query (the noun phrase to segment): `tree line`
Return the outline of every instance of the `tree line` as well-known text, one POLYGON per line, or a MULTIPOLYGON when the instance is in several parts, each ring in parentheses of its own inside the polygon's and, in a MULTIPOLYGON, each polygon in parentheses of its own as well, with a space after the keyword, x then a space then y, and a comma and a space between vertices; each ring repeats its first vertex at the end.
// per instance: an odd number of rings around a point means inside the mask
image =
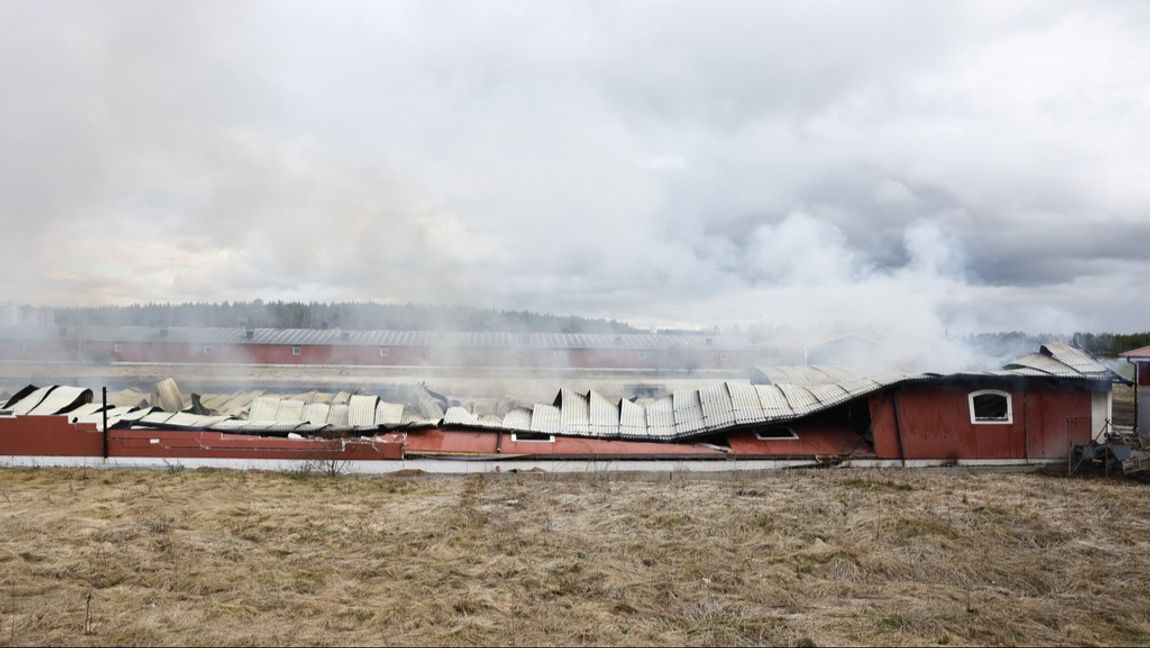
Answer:
POLYGON ((1068 341, 1073 345, 1096 356, 1105 357, 1113 357, 1122 352, 1150 345, 1150 332, 1126 334, 1076 332, 1067 340, 1066 336, 1046 333, 1034 334, 1015 331, 1014 332, 984 333, 966 336, 966 343, 990 355, 1005 357, 1023 352, 1031 352, 1037 349, 1039 345, 1056 340, 1068 341))
POLYGON ((470 307, 405 303, 391 304, 368 302, 332 302, 266 301, 258 300, 215 303, 151 303, 121 306, 65 307, 54 309, 54 320, 59 326, 85 325, 229 327, 373 330, 409 330, 578 333, 618 334, 643 332, 625 323, 607 319, 552 315, 522 310, 499 310, 470 307))

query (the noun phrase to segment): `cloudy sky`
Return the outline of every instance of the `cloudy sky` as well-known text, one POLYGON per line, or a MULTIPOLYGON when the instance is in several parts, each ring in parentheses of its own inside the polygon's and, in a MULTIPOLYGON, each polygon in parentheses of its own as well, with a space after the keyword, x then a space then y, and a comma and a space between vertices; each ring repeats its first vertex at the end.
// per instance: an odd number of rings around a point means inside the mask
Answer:
POLYGON ((647 325, 757 323, 784 328, 842 330, 1146 330, 1150 323, 1150 2, 697 2, 210 2, 6 1, 0 2, 0 270, 6 278, 0 299, 45 305, 239 299, 411 300, 616 317, 647 325))

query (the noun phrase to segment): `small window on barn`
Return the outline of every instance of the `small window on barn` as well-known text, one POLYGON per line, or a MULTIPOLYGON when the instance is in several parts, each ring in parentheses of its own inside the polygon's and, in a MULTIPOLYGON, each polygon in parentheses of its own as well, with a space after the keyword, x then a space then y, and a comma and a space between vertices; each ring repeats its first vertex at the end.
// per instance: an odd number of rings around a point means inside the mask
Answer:
POLYGON ((535 432, 516 432, 512 433, 511 438, 512 442, 530 442, 555 443, 555 436, 550 434, 535 432))
POLYGON ((203 345, 202 348, 202 353, 205 354, 210 354, 212 351, 212 346, 210 345, 203 345))
POLYGON ((293 345, 292 348, 292 355, 295 356, 300 356, 302 352, 302 350, 301 346, 297 345, 293 345))
POLYGON ((553 359, 565 359, 565 353, 563 350, 555 349, 553 352, 553 359))
POLYGON ((638 354, 638 358, 644 361, 647 357, 647 352, 645 351, 639 351, 638 354))
POLYGON ((116 353, 122 353, 123 351, 123 344, 119 343, 115 343, 113 346, 113 352, 116 353))
POLYGON ((970 393, 968 397, 972 424, 1008 424, 1012 422, 1012 415, 1011 396, 1009 392, 998 390, 979 390, 970 393))
POLYGON ((755 432, 755 437, 760 440, 768 440, 772 441, 787 440, 799 440, 797 433, 792 428, 785 426, 770 426, 755 432))
POLYGON ((728 354, 725 352, 721 352, 720 355, 720 360, 725 361, 728 359, 728 354))
POLYGON ((387 357, 389 354, 389 347, 384 346, 380 346, 382 347, 379 347, 379 355, 382 357, 387 357))

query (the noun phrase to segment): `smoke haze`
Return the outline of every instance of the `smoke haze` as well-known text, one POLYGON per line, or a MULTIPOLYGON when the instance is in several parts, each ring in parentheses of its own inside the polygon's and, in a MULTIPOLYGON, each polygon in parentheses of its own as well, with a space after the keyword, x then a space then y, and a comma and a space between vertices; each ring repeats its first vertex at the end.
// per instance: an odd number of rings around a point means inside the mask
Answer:
POLYGON ((951 337, 982 330, 1142 330, 1150 319, 1150 302, 1134 299, 1150 274, 1150 37, 1150 8, 1133 2, 1042 2, 586 3, 5 2, 0 7, 0 170, 3 300, 53 305, 251 299, 427 301, 617 318, 642 326, 734 327, 829 336, 843 330, 936 351, 936 370, 965 362, 951 337))

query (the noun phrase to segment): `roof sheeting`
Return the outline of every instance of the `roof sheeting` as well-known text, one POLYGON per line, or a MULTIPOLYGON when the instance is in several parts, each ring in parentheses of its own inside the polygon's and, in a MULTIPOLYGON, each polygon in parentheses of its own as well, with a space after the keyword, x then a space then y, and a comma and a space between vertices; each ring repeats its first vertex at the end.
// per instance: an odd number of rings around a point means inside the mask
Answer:
POLYGON ((1003 370, 953 374, 919 374, 883 373, 868 377, 850 377, 836 382, 814 381, 803 384, 782 383, 753 385, 731 382, 720 383, 695 389, 676 390, 672 395, 641 404, 627 400, 609 401, 595 392, 583 394, 562 388, 552 404, 539 404, 530 409, 522 408, 505 417, 501 426, 506 429, 523 429, 529 419, 531 431, 562 435, 631 439, 676 440, 695 438, 736 427, 786 422, 826 410, 885 388, 908 382, 953 379, 1016 379, 1043 378, 1099 380, 1109 375, 1103 366, 1088 355, 1067 345, 1043 345, 1040 353, 1022 357, 1003 370))
POLYGON ((1138 359, 1150 359, 1150 346, 1146 346, 1124 352, 1119 354, 1119 357, 1138 359))
POLYGON ((84 404, 91 403, 93 394, 91 389, 68 386, 58 386, 48 393, 43 400, 25 414, 32 415, 53 415, 66 413, 84 404))

